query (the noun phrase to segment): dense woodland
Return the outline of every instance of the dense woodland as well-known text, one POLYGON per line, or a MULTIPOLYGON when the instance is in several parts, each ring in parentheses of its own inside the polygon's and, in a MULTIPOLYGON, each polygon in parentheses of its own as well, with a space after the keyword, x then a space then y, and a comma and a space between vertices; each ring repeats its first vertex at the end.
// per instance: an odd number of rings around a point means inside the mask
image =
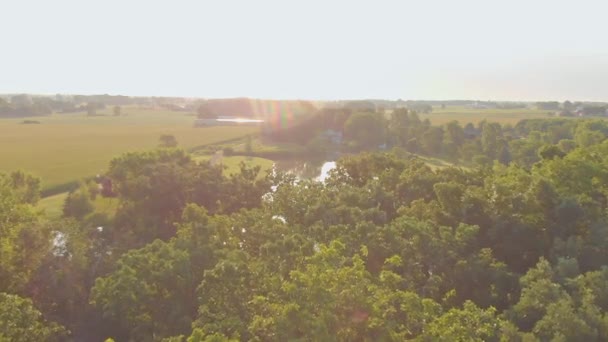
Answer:
POLYGON ((608 339, 608 130, 606 121, 560 119, 524 120, 512 127, 488 122, 463 126, 455 122, 436 127, 406 109, 396 110, 391 115, 339 110, 326 110, 295 138, 309 144, 320 137, 310 133, 332 128, 343 132, 345 154, 324 184, 273 171, 260 178, 259 169, 242 166, 239 174, 226 177, 219 166, 195 162, 184 150, 168 148, 125 154, 111 161, 106 175, 120 204, 114 217, 94 211, 91 198, 102 195, 95 184, 84 184, 67 197, 62 219, 51 221, 33 207, 39 199, 40 180, 18 171, 0 177, 0 341, 277 341, 604 341, 608 339), (415 155, 439 156, 461 166, 432 168, 415 155))
POLYGON ((54 113, 64 114, 62 113, 87 112, 93 116, 96 110, 106 108, 106 106, 116 106, 136 104, 145 104, 150 103, 150 98, 135 98, 124 96, 98 95, 92 95, 88 96, 82 95, 65 96, 61 95, 51 96, 33 96, 26 94, 15 95, 0 97, 0 118, 7 117, 25 117, 50 115, 54 113))

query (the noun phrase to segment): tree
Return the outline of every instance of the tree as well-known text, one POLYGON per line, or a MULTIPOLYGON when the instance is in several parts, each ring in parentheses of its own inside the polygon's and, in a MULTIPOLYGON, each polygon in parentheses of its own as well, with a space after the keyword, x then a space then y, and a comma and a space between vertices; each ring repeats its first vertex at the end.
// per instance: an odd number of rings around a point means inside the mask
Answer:
POLYGON ((602 132, 590 129, 589 127, 581 126, 577 127, 574 139, 576 141, 576 145, 582 147, 587 147, 598 144, 605 139, 605 135, 602 132))
POLYGON ((491 160, 495 160, 498 154, 500 146, 499 142, 502 137, 502 132, 500 124, 496 123, 486 123, 482 126, 481 135, 481 142, 483 151, 486 156, 491 160))
MULTIPOLYGON (((344 255, 345 245, 334 240, 328 245, 321 245, 316 254, 308 258, 306 264, 291 273, 289 277, 275 290, 277 295, 254 297, 253 306, 256 313, 250 326, 251 333, 262 340, 276 339, 281 340, 305 339, 310 340, 355 340, 366 336, 372 339, 384 340, 393 337, 410 337, 421 328, 425 319, 431 320, 438 309, 436 304, 428 300, 422 300, 413 293, 380 287, 374 284, 371 274, 366 271, 364 259, 367 253, 365 246, 352 258, 344 255)), ((389 272, 385 272, 385 279, 399 277, 389 272)))
POLYGON ((504 322, 496 316, 496 309, 491 307, 485 310, 477 307, 474 303, 467 301, 464 304, 462 309, 452 309, 440 317, 429 324, 419 340, 424 341, 498 341, 501 335, 501 326, 504 322))
POLYGON ((0 223, 0 271, 0 292, 7 292, 18 293, 22 292, 32 275, 42 262, 50 246, 51 231, 49 226, 42 220, 41 213, 30 204, 31 199, 39 197, 35 187, 30 190, 27 185, 24 192, 21 181, 24 177, 12 177, 0 173, 0 223))
POLYGON ((441 151, 444 133, 443 129, 440 127, 431 127, 424 132, 421 138, 420 143, 423 150, 427 153, 431 155, 438 155, 441 151))
POLYGON ((243 209, 249 209, 261 206, 262 196, 270 191, 270 184, 267 178, 259 177, 260 167, 252 167, 242 164, 238 173, 227 177, 223 174, 221 165, 217 166, 207 162, 196 163, 185 151, 178 149, 158 149, 154 151, 127 153, 112 160, 107 176, 112 180, 113 190, 117 193, 121 204, 116 213, 113 230, 115 237, 114 242, 128 248, 139 247, 158 238, 167 240, 175 235, 176 229, 175 223, 179 222, 183 210, 189 202, 205 207, 211 213, 230 213, 243 209))
POLYGON ((174 135, 164 134, 159 137, 160 142, 159 146, 161 147, 170 148, 177 147, 178 143, 174 135))
POLYGON ((491 165, 491 161, 487 156, 483 155, 474 155, 472 159, 472 162, 477 166, 486 167, 490 165, 491 165))
POLYGON ((63 208, 63 217, 72 217, 81 220, 87 215, 94 211, 94 207, 91 198, 90 192, 88 187, 85 183, 81 183, 80 187, 76 190, 69 193, 65 200, 63 208))
POLYGON ((205 271, 202 281, 197 290, 200 305, 198 310, 199 314, 194 326, 202 328, 205 332, 222 333, 228 336, 238 337, 243 340, 247 340, 251 338, 248 333, 248 324, 251 320, 251 309, 248 304, 253 298, 253 289, 249 286, 255 281, 252 270, 255 266, 255 261, 249 260, 247 254, 235 250, 216 264, 214 268, 205 271))
POLYGON ((559 102, 555 101, 548 101, 544 102, 536 102, 537 108, 544 110, 555 110, 559 109, 559 102))
POLYGON ((95 116, 97 113, 97 104, 89 102, 86 107, 87 111, 87 115, 90 116, 95 116))
POLYGON ((408 110, 404 108, 400 108, 394 110, 391 114, 390 119, 388 123, 388 131, 391 141, 391 143, 397 146, 405 147, 407 143, 410 138, 408 132, 412 123, 410 123, 408 110))
POLYGON ((382 115, 374 113, 355 113, 346 121, 344 131, 345 138, 349 140, 358 149, 364 149, 375 148, 385 143, 385 120, 382 115))
POLYGON ((197 117, 203 119, 212 119, 217 118, 217 116, 214 112, 210 105, 207 103, 205 103, 200 105, 197 109, 197 117))
POLYGON ((122 112, 122 110, 121 106, 114 106, 113 109, 113 115, 116 116, 121 116, 122 112))
POLYGON ((104 312, 104 316, 118 323, 120 327, 127 330, 132 339, 139 340, 152 340, 156 338, 168 337, 189 331, 196 303, 189 254, 185 251, 177 249, 170 244, 157 240, 141 249, 131 251, 122 256, 117 263, 117 270, 106 276, 97 279, 91 291, 91 302, 104 312))
POLYGON ((512 158, 508 143, 505 139, 500 139, 498 143, 497 160, 504 165, 508 165, 511 162, 512 158))
POLYGON ((544 145, 538 152, 539 156, 543 159, 548 159, 561 158, 566 154, 556 145, 544 145))
POLYGON ((42 263, 33 274, 27 286, 27 293, 40 311, 44 313, 46 318, 61 324, 71 331, 75 339, 93 340, 106 328, 99 314, 89 304, 89 293, 91 285, 97 275, 106 273, 113 265, 114 257, 108 253, 108 249, 104 245, 104 233, 97 224, 91 225, 71 219, 64 219, 50 222, 51 227, 53 244, 45 253, 42 263))
POLYGON ((66 339, 68 331, 61 326, 55 323, 45 321, 42 315, 33 305, 31 300, 14 295, 0 292, 0 322, 0 341, 22 342, 37 341, 61 341, 66 339))
POLYGON ((457 121, 452 121, 445 125, 444 133, 445 132, 444 138, 446 144, 453 144, 457 147, 460 147, 464 142, 465 138, 465 134, 463 129, 457 121))
POLYGON ((33 176, 22 171, 15 171, 10 173, 10 185, 15 192, 18 198, 19 202, 26 203, 33 205, 37 203, 40 197, 40 179, 33 176))
POLYGON ((26 94, 18 94, 20 95, 15 95, 10 98, 10 104, 16 108, 20 108, 29 107, 33 105, 33 101, 31 96, 26 94))
POLYGON ((246 136, 245 147, 245 153, 248 154, 252 154, 253 152, 252 139, 250 135, 248 135, 246 136))
POLYGON ((553 283, 554 274, 550 264, 542 257, 535 267, 530 269, 526 274, 519 279, 523 287, 519 301, 512 309, 509 314, 523 331, 531 331, 537 321, 541 319, 545 314, 548 306, 552 303, 558 302, 561 299, 566 299, 568 295, 560 285, 553 283))

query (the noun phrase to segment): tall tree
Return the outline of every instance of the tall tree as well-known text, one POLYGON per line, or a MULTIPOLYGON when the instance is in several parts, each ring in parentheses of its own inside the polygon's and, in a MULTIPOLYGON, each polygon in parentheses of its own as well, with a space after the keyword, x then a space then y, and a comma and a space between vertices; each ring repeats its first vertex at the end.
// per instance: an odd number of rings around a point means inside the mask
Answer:
POLYGON ((68 331, 59 325, 55 323, 45 321, 41 313, 35 308, 30 300, 18 296, 0 292, 0 322, 0 341, 22 342, 37 341, 62 341, 66 339, 68 331))

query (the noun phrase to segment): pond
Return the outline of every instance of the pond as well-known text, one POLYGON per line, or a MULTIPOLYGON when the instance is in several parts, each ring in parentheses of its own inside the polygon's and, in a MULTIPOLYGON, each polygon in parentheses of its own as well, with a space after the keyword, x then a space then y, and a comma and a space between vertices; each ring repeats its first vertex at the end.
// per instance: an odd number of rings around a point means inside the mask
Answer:
POLYGON ((277 170, 293 174, 301 179, 313 179, 319 181, 324 181, 329 176, 329 172, 336 167, 336 161, 312 160, 290 159, 284 160, 277 160, 274 165, 277 170))

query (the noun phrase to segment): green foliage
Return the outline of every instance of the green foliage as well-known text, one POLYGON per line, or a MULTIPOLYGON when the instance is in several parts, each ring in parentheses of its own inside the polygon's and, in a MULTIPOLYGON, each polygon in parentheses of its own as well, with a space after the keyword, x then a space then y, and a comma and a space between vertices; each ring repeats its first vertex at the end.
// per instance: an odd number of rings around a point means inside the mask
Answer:
POLYGON ((33 205, 37 203, 40 198, 40 179, 33 176, 22 171, 15 171, 10 173, 8 178, 3 179, 4 182, 9 182, 13 190, 16 194, 20 202, 27 203, 33 205))
POLYGON ((568 153, 576 148, 576 143, 574 140, 570 139, 563 139, 558 141, 558 146, 563 152, 567 154, 568 153))
POLYGON ((40 312, 33 306, 32 301, 18 296, 0 292, 0 306, 3 310, 0 310, 0 341, 24 342, 35 341, 59 341, 64 340, 67 336, 68 331, 59 325, 45 321, 40 312))
POLYGON ((193 279, 189 255, 186 251, 175 249, 172 245, 157 240, 141 249, 130 251, 121 257, 117 263, 117 269, 112 274, 97 279, 91 291, 91 303, 103 311, 105 317, 124 325, 134 339, 141 340, 151 340, 155 337, 164 336, 170 336, 188 331, 193 316, 195 300, 193 279))
POLYGON ((423 341, 499 341, 502 320, 496 317, 496 310, 491 307, 485 310, 478 307, 470 301, 466 301, 461 309, 453 308, 429 324, 418 340, 423 341))
POLYGON ((566 154, 556 145, 546 145, 541 148, 538 152, 539 155, 541 159, 548 159, 561 158, 566 154))
POLYGON ((65 200, 63 208, 63 217, 72 217, 81 220, 87 215, 93 212, 94 208, 92 201, 90 187, 85 184, 86 183, 81 183, 80 187, 76 190, 69 193, 65 200))
POLYGON ((386 142, 385 118, 381 114, 366 112, 353 114, 346 122, 344 128, 344 134, 346 139, 351 141, 355 145, 357 149, 365 149, 376 148, 386 142))
POLYGON ((222 334, 218 333, 210 334, 206 334, 200 329, 195 329, 190 337, 187 338, 186 342, 236 342, 240 340, 238 339, 229 338, 222 334))
POLYGON ((32 189, 28 186, 24 186, 20 180, 30 179, 28 175, 24 177, 19 173, 17 178, 14 173, 11 177, 0 173, 0 292, 16 292, 21 291, 29 280, 32 274, 40 264, 49 248, 51 233, 49 227, 40 220, 40 213, 34 210, 30 202, 37 197, 36 188, 32 189))
MULTIPOLYGON (((186 341, 305 341, 309 340, 334 341, 608 341, 608 207, 608 126, 596 120, 529 120, 513 126, 481 122, 478 127, 451 122, 435 127, 415 113, 402 109, 393 111, 388 122, 379 122, 386 142, 396 147, 391 153, 364 153, 343 157, 323 183, 278 172, 262 177, 259 168, 243 163, 233 172, 192 157, 181 149, 167 149, 129 153, 113 159, 107 173, 115 192, 116 212, 79 210, 96 194, 94 183, 85 184, 68 196, 73 218, 45 221, 33 207, 38 197, 38 181, 22 172, 0 177, 0 291, 19 295, 8 300, 31 307, 3 317, 6 321, 25 313, 47 328, 42 316, 70 328, 75 340, 102 340, 110 336, 115 340, 186 341), (480 167, 429 166, 428 159, 410 154, 414 151, 477 162, 480 167)), ((314 119, 310 127, 337 129, 350 119, 348 137, 357 148, 377 148, 357 120, 385 120, 379 113, 347 115, 341 110, 314 119)), ((0 340, 11 340, 13 332, 0 331, 0 340)))
POLYGON ((178 221, 186 204, 193 203, 203 206, 211 212, 234 212, 244 208, 253 208, 261 205, 262 195, 269 191, 268 179, 258 177, 260 170, 260 166, 250 167, 241 162, 238 173, 225 177, 220 166, 215 166, 208 162, 195 162, 184 150, 172 149, 161 149, 153 151, 138 153, 129 153, 114 159, 111 163, 108 175, 113 181, 113 190, 119 194, 121 205, 116 215, 115 227, 116 243, 128 247, 140 246, 157 238, 168 239, 176 233, 174 223, 178 221))

